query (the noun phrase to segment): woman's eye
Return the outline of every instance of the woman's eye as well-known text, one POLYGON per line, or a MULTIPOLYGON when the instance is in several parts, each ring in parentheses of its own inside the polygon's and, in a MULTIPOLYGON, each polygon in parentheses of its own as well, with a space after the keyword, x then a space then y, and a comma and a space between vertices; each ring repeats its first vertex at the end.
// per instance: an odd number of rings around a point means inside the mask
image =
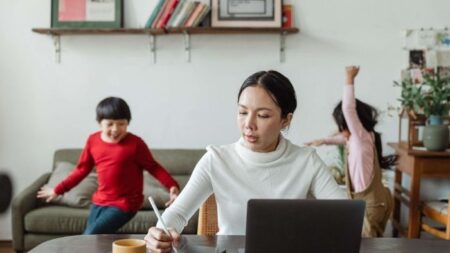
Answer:
POLYGON ((264 115, 258 115, 259 118, 268 118, 271 116, 267 115, 263 114, 264 115))
POLYGON ((239 112, 239 115, 247 115, 247 112, 239 112))

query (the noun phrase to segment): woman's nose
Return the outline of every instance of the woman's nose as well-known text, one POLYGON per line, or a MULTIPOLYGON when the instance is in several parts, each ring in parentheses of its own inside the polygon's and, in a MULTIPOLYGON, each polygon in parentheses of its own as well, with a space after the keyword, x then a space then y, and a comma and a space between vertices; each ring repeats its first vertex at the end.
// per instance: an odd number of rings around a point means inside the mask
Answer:
POLYGON ((245 127, 246 129, 255 130, 256 127, 255 122, 255 118, 253 116, 249 115, 246 119, 245 123, 245 127))

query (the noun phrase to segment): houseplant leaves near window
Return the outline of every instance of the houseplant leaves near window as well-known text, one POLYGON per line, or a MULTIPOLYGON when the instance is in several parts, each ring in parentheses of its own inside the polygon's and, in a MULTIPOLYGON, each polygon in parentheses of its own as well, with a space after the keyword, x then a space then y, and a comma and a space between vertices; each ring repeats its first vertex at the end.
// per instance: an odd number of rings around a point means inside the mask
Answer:
POLYGON ((420 83, 414 83, 412 79, 408 78, 404 79, 401 83, 395 82, 395 86, 398 86, 402 88, 400 101, 403 108, 413 115, 420 114, 424 114, 427 119, 427 123, 424 129, 423 138, 424 146, 431 151, 441 151, 447 149, 449 142, 449 132, 448 125, 443 124, 443 117, 448 116, 450 105, 450 79, 447 77, 441 77, 439 71, 435 71, 431 69, 427 69, 423 77, 423 81, 420 83))
POLYGON ((438 71, 436 74, 432 73, 424 76, 424 84, 428 88, 424 94, 423 103, 424 112, 427 117, 427 124, 424 129, 423 136, 424 146, 431 151, 443 151, 448 147, 449 141, 449 132, 448 125, 443 124, 443 116, 448 116, 448 112, 450 100, 450 82, 448 78, 441 78, 441 77, 438 71))

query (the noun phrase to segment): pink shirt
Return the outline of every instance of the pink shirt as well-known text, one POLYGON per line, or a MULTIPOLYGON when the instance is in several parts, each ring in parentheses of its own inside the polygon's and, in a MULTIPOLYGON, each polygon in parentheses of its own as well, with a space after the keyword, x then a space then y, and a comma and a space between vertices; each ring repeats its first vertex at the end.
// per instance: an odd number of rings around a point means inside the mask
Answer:
POLYGON ((347 162, 350 176, 354 192, 360 192, 366 189, 369 185, 373 177, 374 145, 374 141, 373 134, 365 130, 357 114, 356 107, 356 103, 354 93, 354 85, 345 85, 343 94, 342 107, 343 112, 350 134, 347 140, 342 133, 323 140, 325 144, 346 144, 348 152, 347 162))

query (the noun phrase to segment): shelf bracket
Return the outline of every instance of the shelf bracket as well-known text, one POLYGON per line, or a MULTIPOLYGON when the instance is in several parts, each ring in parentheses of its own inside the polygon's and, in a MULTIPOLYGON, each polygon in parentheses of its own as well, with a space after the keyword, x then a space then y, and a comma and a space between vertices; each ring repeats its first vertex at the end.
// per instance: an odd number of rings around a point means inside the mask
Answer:
POLYGON ((285 62, 285 57, 286 41, 286 37, 287 33, 286 31, 282 31, 284 32, 280 33, 280 61, 281 63, 285 62))
POLYGON ((189 62, 190 62, 191 54, 191 49, 190 34, 186 31, 183 32, 184 36, 184 42, 186 57, 186 61, 189 62))
POLYGON ((155 65, 156 61, 156 36, 154 34, 150 34, 150 38, 149 43, 152 60, 152 61, 155 65))
POLYGON ((52 35, 54 45, 55 55, 55 61, 56 63, 60 63, 61 61, 61 44, 60 35, 52 35))

